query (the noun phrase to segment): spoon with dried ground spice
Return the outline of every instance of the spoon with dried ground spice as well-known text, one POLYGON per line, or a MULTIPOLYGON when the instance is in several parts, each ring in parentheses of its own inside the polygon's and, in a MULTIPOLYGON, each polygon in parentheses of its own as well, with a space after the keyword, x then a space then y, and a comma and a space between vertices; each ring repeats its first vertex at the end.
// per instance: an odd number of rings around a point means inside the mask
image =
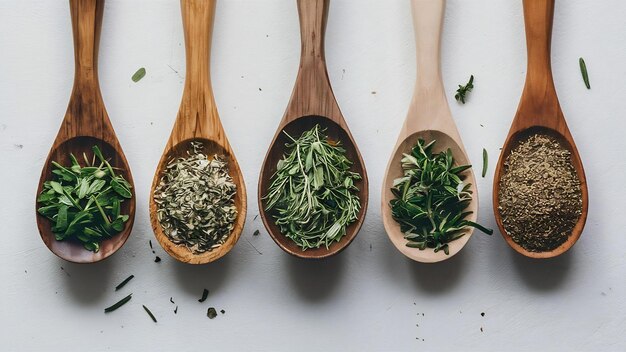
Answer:
POLYGON ((588 194, 584 170, 573 139, 567 125, 557 97, 551 69, 550 48, 555 0, 523 0, 528 62, 526 81, 521 100, 496 168, 493 189, 493 200, 496 222, 507 243, 519 253, 531 258, 548 258, 560 255, 573 246, 580 236, 584 227, 588 210, 588 194))
POLYGON ((243 229, 247 206, 245 185, 242 174, 219 118, 210 82, 210 61, 211 41, 215 12, 216 0, 181 0, 186 54, 186 77, 182 100, 175 124, 154 176, 150 198, 150 214, 152 227, 158 241, 168 254, 182 262, 193 264, 202 264, 214 261, 229 252, 237 242, 243 229), (232 218, 223 220, 223 213, 232 218), (215 203, 219 205, 216 210, 215 203))

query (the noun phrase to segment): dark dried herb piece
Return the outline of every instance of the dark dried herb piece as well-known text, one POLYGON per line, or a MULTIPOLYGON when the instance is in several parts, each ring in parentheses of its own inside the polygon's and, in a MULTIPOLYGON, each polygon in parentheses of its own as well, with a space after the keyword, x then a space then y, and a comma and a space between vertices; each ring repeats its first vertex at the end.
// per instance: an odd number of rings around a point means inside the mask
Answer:
POLYGON ((483 150, 483 154, 482 152, 483 160, 482 175, 483 179, 486 175, 488 166, 488 154, 486 149, 484 147, 483 150))
POLYGON ((223 314, 225 314, 226 311, 223 309, 219 311, 223 314))
POLYGON ((161 258, 158 256, 156 256, 154 262, 158 263, 159 262, 161 261, 161 258))
POLYGON ((117 291, 123 287, 131 280, 134 278, 134 275, 131 275, 128 277, 115 287, 115 291, 117 291))
POLYGON ((207 289, 204 289, 202 295, 202 297, 197 301, 202 302, 203 302, 207 299, 209 292, 207 289))
POLYGON ((176 314, 177 314, 178 308, 178 306, 176 306, 174 312, 176 314))
POLYGON ((433 151, 436 141, 432 141, 428 144, 420 138, 409 154, 405 154, 401 162, 404 173, 403 177, 396 179, 391 190, 395 198, 390 203, 393 218, 399 223, 401 231, 404 232, 408 247, 421 249, 432 248, 436 252, 442 250, 449 255, 448 243, 464 236, 468 227, 473 227, 491 235, 493 231, 465 218, 472 213, 465 210, 472 200, 471 184, 463 182, 467 175, 463 172, 469 169, 471 165, 456 165, 451 149, 438 153, 433 151))
POLYGON ((173 297, 170 297, 170 302, 173 304, 175 304, 174 300, 173 302, 173 297))
POLYGON ((261 233, 260 232, 258 229, 254 231, 253 236, 257 236, 261 233))
POLYGON ((151 311, 144 305, 142 305, 143 308, 153 321, 153 322, 157 323, 157 320, 151 311))
POLYGON ((214 307, 210 307, 209 309, 208 307, 207 315, 210 319, 214 319, 217 315, 216 309, 214 307))
POLYGON ((107 313, 114 311, 119 308, 125 304, 129 301, 130 301, 132 297, 132 293, 127 296, 113 305, 104 309, 104 312, 107 313))

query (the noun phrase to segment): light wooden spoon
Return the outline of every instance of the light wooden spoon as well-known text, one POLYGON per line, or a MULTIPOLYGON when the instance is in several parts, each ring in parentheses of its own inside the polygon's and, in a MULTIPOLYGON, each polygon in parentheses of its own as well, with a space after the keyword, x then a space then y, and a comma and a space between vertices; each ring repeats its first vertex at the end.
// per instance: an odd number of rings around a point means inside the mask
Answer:
POLYGON ((273 239, 284 251, 297 257, 309 259, 321 259, 337 254, 348 246, 356 236, 363 222, 368 204, 368 179, 362 158, 339 108, 331 87, 326 66, 324 48, 324 39, 329 0, 297 0, 301 34, 301 57, 300 66, 293 92, 285 114, 279 125, 264 161, 260 176, 258 191, 258 200, 260 214, 266 228, 273 239), (352 171, 358 172, 363 178, 358 184, 361 207, 357 220, 348 227, 345 235, 339 242, 335 242, 327 249, 323 246, 317 249, 308 249, 304 252, 290 239, 281 233, 271 214, 265 211, 265 203, 263 199, 271 182, 271 176, 275 173, 278 161, 283 157, 288 140, 283 131, 293 136, 299 136, 304 132, 313 128, 317 124, 327 129, 326 133, 332 140, 341 141, 348 157, 353 163, 352 171))
POLYGON ((186 75, 183 96, 178 115, 171 134, 156 171, 152 184, 149 205, 152 228, 158 241, 167 253, 179 261, 191 264, 203 264, 211 262, 223 256, 231 250, 238 240, 242 232, 247 211, 246 190, 243 176, 219 118, 210 82, 210 47, 215 14, 216 0, 181 0, 186 53, 186 75), (157 217, 157 206, 154 199, 154 190, 158 185, 168 162, 174 158, 187 155, 191 141, 198 141, 203 143, 205 154, 212 156, 216 154, 224 156, 228 162, 229 172, 237 188, 235 203, 238 213, 233 230, 223 245, 211 251, 195 254, 184 246, 173 243, 163 231, 157 217))
POLYGON ((550 52, 555 0, 524 0, 523 3, 528 56, 526 82, 517 111, 496 168, 493 187, 493 206, 497 224, 504 238, 510 246, 523 255, 533 258, 548 258, 557 256, 563 253, 573 246, 581 235, 586 221, 588 210, 588 193, 584 169, 572 136, 568 128, 558 100, 552 74, 550 52), (571 159, 581 183, 583 207, 582 214, 566 242, 552 251, 540 252, 532 252, 528 251, 513 241, 511 237, 506 233, 499 210, 499 201, 500 181, 504 170, 503 165, 511 150, 521 138, 538 132, 550 134, 559 140, 571 151, 571 159))
MULTIPOLYGON (((436 139, 435 152, 445 151, 450 148, 458 165, 469 164, 469 160, 451 114, 446 98, 441 74, 440 59, 441 34, 445 9, 445 0, 411 0, 417 52, 417 78, 413 98, 407 116, 388 166, 382 188, 382 218, 388 236, 399 251, 409 258, 419 262, 432 263, 448 259, 461 250, 473 233, 473 228, 468 227, 464 236, 449 243, 449 256, 442 251, 435 253, 433 249, 427 248, 423 250, 406 246, 407 241, 397 222, 393 219, 389 202, 395 198, 391 191, 395 179, 404 176, 400 161, 405 153, 410 154, 412 147, 416 145, 419 138, 424 139, 427 143, 436 139)), ((472 201, 466 210, 473 213, 466 218, 474 222, 477 217, 478 197, 474 173, 470 169, 465 172, 467 176, 464 182, 471 183, 472 201)))
POLYGON ((135 196, 133 180, 127 161, 111 124, 102 99, 98 78, 98 50, 104 6, 104 0, 69 0, 74 41, 75 73, 74 84, 66 114, 43 168, 38 187, 37 195, 42 191, 44 182, 52 178, 52 160, 64 165, 71 165, 70 153, 78 157, 85 153, 92 156, 92 147, 97 144, 106 158, 110 158, 112 166, 119 168, 122 175, 132 186, 132 198, 122 202, 122 214, 129 214, 129 219, 121 232, 100 243, 100 250, 96 253, 87 250, 77 241, 57 241, 51 229, 52 223, 45 217, 37 213, 37 225, 43 241, 52 252, 61 258, 74 263, 92 263, 105 259, 117 251, 127 240, 133 227, 135 211, 135 196))

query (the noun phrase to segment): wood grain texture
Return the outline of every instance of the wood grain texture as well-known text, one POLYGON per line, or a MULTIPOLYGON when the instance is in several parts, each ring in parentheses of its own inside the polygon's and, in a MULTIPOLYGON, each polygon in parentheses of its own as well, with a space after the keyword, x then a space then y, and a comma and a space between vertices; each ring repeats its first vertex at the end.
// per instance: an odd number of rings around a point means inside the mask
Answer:
POLYGON ((297 257, 308 259, 320 259, 329 257, 338 253, 344 249, 353 241, 362 225, 368 205, 368 179, 363 160, 338 105, 330 84, 326 65, 324 48, 325 30, 330 0, 297 0, 301 35, 301 60, 295 86, 285 114, 278 127, 265 158, 261 171, 258 189, 258 200, 261 218, 272 239, 286 252, 297 257), (265 211, 265 203, 263 199, 271 182, 271 177, 276 171, 277 162, 283 157, 287 140, 283 130, 293 136, 298 136, 317 125, 327 129, 326 133, 330 139, 341 142, 345 148, 347 156, 353 163, 352 171, 358 172, 363 178, 357 185, 361 202, 361 209, 358 215, 358 219, 347 228, 346 234, 339 242, 335 242, 327 250, 325 247, 303 251, 291 240, 282 234, 276 225, 271 214, 265 211))
POLYGON ((37 213, 37 223, 40 234, 47 247, 56 255, 68 261, 79 263, 90 263, 99 261, 108 257, 118 250, 127 240, 133 227, 135 211, 135 196, 134 185, 130 168, 114 131, 103 102, 98 79, 98 50, 104 6, 104 0, 70 0, 70 6, 74 44, 75 68, 74 84, 66 114, 43 168, 38 187, 37 194, 43 189, 43 183, 52 178, 52 160, 64 165, 71 164, 69 153, 79 156, 84 152, 92 156, 91 150, 94 145, 98 145, 106 158, 110 158, 110 164, 121 169, 121 173, 132 186, 132 198, 122 204, 122 213, 130 216, 122 232, 102 242, 99 252, 95 253, 87 250, 77 241, 56 241, 51 229, 52 222, 37 213))
MULTIPOLYGON (((464 236, 449 243, 449 256, 442 251, 435 253, 433 249, 421 250, 405 246, 407 242, 398 224, 392 217, 390 201, 395 198, 391 191, 395 179, 403 176, 401 161, 404 153, 409 153, 420 137, 428 142, 436 139, 435 152, 445 151, 450 148, 458 165, 470 164, 469 160, 451 113, 446 97, 441 74, 441 36, 446 4, 445 0, 411 0, 416 45, 417 75, 414 93, 405 122, 401 130, 393 153, 388 164, 382 187, 381 205, 383 222, 387 233, 391 241, 400 252, 412 260, 425 263, 439 262, 451 258, 463 248, 473 233, 474 228, 468 228, 464 236)), ((473 199, 467 209, 473 213, 466 218, 476 222, 478 206, 478 195, 473 170, 465 171, 466 181, 472 184, 473 199)))
POLYGON ((553 80, 551 65, 551 41, 555 0, 523 0, 527 49, 527 72, 526 81, 520 102, 495 171, 493 190, 493 207, 497 224, 504 238, 510 246, 518 252, 528 257, 535 258, 549 258, 557 256, 565 252, 575 244, 582 232, 586 221, 588 210, 588 192, 584 169, 573 138, 569 130, 559 103, 553 80), (498 209, 499 205, 499 185, 504 169, 503 165, 512 148, 516 146, 519 140, 524 137, 538 132, 550 134, 556 137, 571 151, 573 163, 581 183, 583 206, 582 214, 567 241, 554 250, 545 252, 529 252, 514 242, 506 232, 498 209))
POLYGON ((243 230, 247 210, 246 187, 241 170, 227 138, 219 117, 211 85, 210 70, 211 41, 215 14, 216 0, 181 0, 181 10, 183 21, 186 55, 186 75, 183 96, 177 117, 172 131, 155 173, 150 194, 149 206, 151 223, 156 238, 165 251, 179 261, 191 264, 204 264, 217 260, 229 252, 237 242, 243 230), (222 155, 228 160, 229 172, 237 188, 235 203, 238 213, 233 230, 223 245, 211 251, 196 255, 184 246, 174 244, 163 232, 157 217, 157 206, 154 200, 154 191, 159 183, 167 163, 174 158, 186 155, 192 141, 203 142, 204 153, 210 156, 222 155))

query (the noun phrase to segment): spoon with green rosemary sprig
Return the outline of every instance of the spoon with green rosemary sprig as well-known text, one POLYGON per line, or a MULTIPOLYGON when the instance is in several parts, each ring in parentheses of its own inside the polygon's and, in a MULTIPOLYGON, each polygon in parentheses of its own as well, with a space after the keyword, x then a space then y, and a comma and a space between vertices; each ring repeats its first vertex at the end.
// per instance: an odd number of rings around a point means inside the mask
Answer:
POLYGON ((440 60, 440 43, 445 7, 445 0, 411 0, 416 43, 418 73, 413 98, 403 127, 386 171, 381 197, 383 222, 389 238, 399 251, 415 261, 430 263, 446 260, 460 251, 472 235, 477 217, 478 198, 474 173, 466 165, 470 164, 458 131, 455 125, 447 102, 442 80, 440 60), (427 220, 424 225, 418 220, 427 220))

